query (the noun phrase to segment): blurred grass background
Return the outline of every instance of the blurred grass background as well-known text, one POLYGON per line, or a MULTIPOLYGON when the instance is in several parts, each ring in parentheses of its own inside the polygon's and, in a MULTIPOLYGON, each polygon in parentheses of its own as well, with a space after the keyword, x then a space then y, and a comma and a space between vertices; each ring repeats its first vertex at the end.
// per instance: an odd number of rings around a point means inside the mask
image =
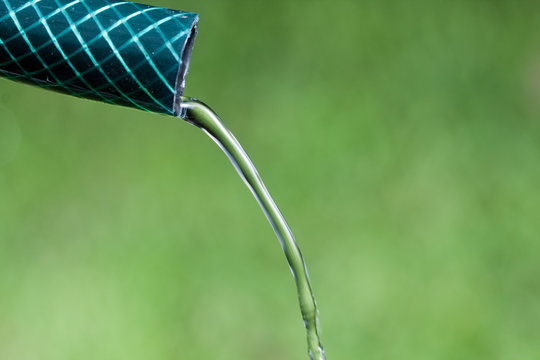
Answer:
MULTIPOLYGON (((540 359, 540 3, 529 0, 385 1, 322 0, 318 1, 152 1, 157 5, 197 12, 202 16, 184 94, 202 99, 218 112, 250 154, 295 233, 307 261, 321 313, 323 340, 329 359, 540 359)), ((199 130, 176 119, 80 100, 3 80, 0 84, 0 360, 52 359, 306 359, 305 336, 290 272, 269 224, 222 153, 199 130)))

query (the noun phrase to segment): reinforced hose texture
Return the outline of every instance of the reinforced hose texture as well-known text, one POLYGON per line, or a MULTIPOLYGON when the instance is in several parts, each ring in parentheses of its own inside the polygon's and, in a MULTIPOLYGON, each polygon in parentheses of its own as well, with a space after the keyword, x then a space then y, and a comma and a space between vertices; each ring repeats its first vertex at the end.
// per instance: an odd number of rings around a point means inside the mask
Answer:
POLYGON ((197 14, 122 1, 94 0, 0 0, 0 76, 72 95, 164 114, 177 115, 180 110, 180 102, 194 38, 196 34, 197 14))

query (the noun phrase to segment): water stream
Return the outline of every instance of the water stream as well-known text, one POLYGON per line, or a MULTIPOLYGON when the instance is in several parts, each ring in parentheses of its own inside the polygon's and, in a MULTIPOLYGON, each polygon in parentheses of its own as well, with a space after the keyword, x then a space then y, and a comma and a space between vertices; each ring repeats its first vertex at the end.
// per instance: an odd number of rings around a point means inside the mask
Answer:
POLYGON ((214 140, 227 156, 258 202, 275 232, 280 242, 295 280, 298 294, 299 303, 307 334, 309 357, 313 360, 326 360, 320 340, 318 322, 318 311, 311 287, 306 265, 292 233, 286 221, 270 195, 256 169, 248 156, 234 136, 215 113, 206 105, 195 99, 182 97, 181 112, 180 117, 186 121, 198 127, 214 140))

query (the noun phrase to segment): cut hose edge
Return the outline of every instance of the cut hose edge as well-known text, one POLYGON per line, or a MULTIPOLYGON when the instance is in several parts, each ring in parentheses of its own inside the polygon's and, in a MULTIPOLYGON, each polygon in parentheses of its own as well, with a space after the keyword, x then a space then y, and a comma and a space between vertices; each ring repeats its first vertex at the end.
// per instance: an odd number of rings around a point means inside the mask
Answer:
POLYGON ((189 67, 191 55, 193 49, 195 38, 197 34, 198 15, 193 20, 192 26, 179 55, 180 55, 180 65, 179 67, 175 85, 175 92, 174 97, 173 112, 175 116, 179 116, 181 112, 181 106, 183 93, 185 86, 185 80, 189 67))

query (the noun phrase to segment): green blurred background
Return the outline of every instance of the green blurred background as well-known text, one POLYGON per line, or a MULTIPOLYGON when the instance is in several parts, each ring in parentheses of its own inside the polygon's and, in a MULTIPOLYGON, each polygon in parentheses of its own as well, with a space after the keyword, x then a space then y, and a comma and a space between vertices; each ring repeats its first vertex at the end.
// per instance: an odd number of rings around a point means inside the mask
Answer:
MULTIPOLYGON (((201 18, 185 94, 204 100, 220 114, 250 154, 295 233, 307 261, 321 313, 323 340, 329 359, 540 359, 540 2, 511 0, 403 1, 338 1, 168 0, 152 4, 198 12, 201 18)), ((0 360, 111 359, 307 359, 305 336, 290 272, 269 224, 220 150, 197 129, 177 119, 76 99, 3 80, 0 84, 0 360)))

